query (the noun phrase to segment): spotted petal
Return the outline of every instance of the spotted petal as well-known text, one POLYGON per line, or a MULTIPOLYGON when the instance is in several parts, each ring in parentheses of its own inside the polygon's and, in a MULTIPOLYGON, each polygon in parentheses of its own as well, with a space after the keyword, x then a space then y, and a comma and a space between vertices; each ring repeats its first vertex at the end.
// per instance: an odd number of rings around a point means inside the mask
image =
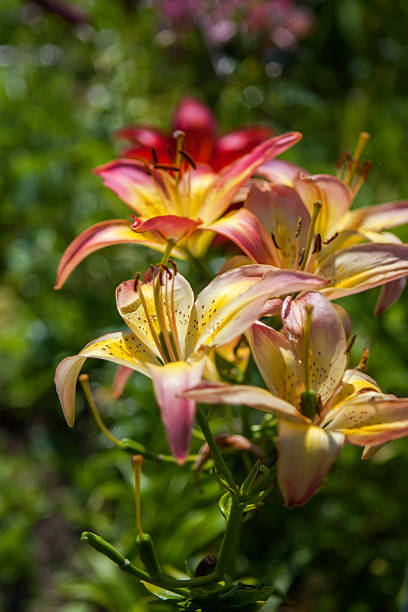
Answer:
POLYGON ((75 418, 75 392, 78 375, 85 361, 89 356, 122 365, 149 376, 148 364, 154 364, 158 362, 155 356, 146 345, 130 333, 115 332, 101 337, 89 343, 78 355, 66 358, 58 365, 55 376, 55 382, 58 396, 68 425, 72 428, 75 418))
POLYGON ((323 483, 326 476, 339 454, 344 443, 344 437, 342 433, 336 432, 330 432, 310 424, 289 421, 280 417, 278 421, 278 429, 279 435, 277 441, 279 455, 278 464, 278 483, 286 504, 290 507, 302 505, 307 501, 323 483))
POLYGON ((187 337, 187 354, 203 347, 215 347, 226 343, 246 331, 259 316, 262 311, 264 305, 270 298, 305 289, 321 287, 325 284, 324 280, 312 275, 297 271, 273 269, 271 266, 251 265, 231 270, 215 278, 197 297, 191 316, 187 337))

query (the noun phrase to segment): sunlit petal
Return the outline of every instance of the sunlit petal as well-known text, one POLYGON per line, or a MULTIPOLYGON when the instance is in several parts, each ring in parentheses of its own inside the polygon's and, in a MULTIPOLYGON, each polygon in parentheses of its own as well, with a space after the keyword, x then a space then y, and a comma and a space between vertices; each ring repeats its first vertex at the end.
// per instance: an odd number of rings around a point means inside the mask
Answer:
POLYGON ((356 229, 363 231, 380 231, 408 223, 408 200, 401 200, 403 201, 392 202, 379 205, 369 206, 365 206, 352 211, 347 220, 347 228, 356 229))
POLYGON ((344 436, 338 432, 330 432, 306 423, 297 423, 281 418, 277 420, 279 435, 277 441, 279 455, 278 464, 278 483, 286 504, 290 507, 302 505, 309 499, 322 484, 326 476, 339 454, 344 443, 344 436))

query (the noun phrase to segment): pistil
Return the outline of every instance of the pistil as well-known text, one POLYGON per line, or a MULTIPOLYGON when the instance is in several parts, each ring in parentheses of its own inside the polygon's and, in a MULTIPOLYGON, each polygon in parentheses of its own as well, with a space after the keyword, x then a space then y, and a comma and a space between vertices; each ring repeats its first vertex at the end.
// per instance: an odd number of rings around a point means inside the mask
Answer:
POLYGON ((300 265, 301 270, 305 270, 308 260, 311 248, 315 234, 315 227, 318 216, 322 207, 322 202, 318 201, 314 203, 312 216, 309 228, 306 246, 300 265))
POLYGON ((302 392, 301 397, 301 410, 304 415, 311 419, 313 419, 318 411, 319 400, 318 396, 314 390, 310 388, 310 342, 311 326, 313 309, 313 305, 305 305, 306 316, 304 326, 304 335, 303 339, 304 349, 304 356, 303 361, 304 371, 305 391, 302 392))

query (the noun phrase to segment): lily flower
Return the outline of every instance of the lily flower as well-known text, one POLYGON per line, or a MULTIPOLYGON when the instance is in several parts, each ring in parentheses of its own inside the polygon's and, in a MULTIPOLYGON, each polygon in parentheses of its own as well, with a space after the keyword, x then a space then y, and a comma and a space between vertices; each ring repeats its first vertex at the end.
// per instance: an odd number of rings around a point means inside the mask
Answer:
POLYGON ((75 394, 77 379, 85 360, 90 357, 106 360, 142 373, 152 379, 154 391, 172 452, 178 462, 183 464, 188 451, 195 412, 195 402, 178 396, 182 391, 199 383, 202 377, 209 352, 216 347, 226 344, 248 329, 261 314, 265 302, 273 295, 277 296, 310 288, 319 287, 326 282, 308 274, 296 271, 269 271, 260 279, 259 266, 255 265, 233 270, 217 277, 194 299, 193 291, 187 280, 178 273, 174 262, 172 270, 165 266, 161 266, 150 282, 143 283, 138 279, 124 282, 116 290, 116 300, 119 313, 131 331, 110 333, 91 342, 77 355, 64 359, 57 368, 55 378, 57 391, 67 423, 73 427, 75 416, 75 394))
POLYGON ((268 390, 253 386, 204 383, 184 393, 184 397, 207 403, 224 403, 236 405, 247 405, 262 411, 273 413, 277 416, 278 483, 286 504, 292 506, 304 504, 321 485, 345 442, 366 447, 376 446, 408 434, 408 399, 382 393, 376 382, 358 369, 346 369, 348 358, 346 334, 342 322, 333 304, 319 292, 306 292, 296 299, 287 298, 282 309, 283 334, 258 321, 246 334, 255 359, 268 390))
POLYGON ((56 288, 61 288, 73 269, 90 253, 110 245, 128 243, 145 245, 159 251, 165 251, 169 243, 176 244, 172 251, 172 256, 185 259, 189 256, 200 257, 205 253, 214 236, 214 232, 206 229, 224 214, 238 195, 241 189, 254 174, 259 167, 280 154, 300 140, 301 136, 298 132, 291 132, 267 140, 257 146, 249 153, 240 157, 218 172, 203 164, 197 164, 184 147, 185 132, 175 132, 177 154, 170 165, 161 163, 157 160, 151 165, 135 159, 118 159, 98 168, 94 172, 102 177, 105 185, 117 194, 135 214, 132 225, 128 220, 114 220, 102 222, 84 231, 69 245, 62 258, 58 269, 56 288))
POLYGON ((242 129, 217 137, 217 128, 216 121, 209 107, 196 98, 186 97, 181 102, 176 109, 172 121, 172 128, 169 134, 164 134, 160 131, 142 126, 129 126, 119 129, 116 136, 131 142, 131 147, 123 151, 122 157, 138 159, 149 163, 157 161, 164 164, 172 164, 176 156, 176 142, 173 136, 174 132, 181 131, 185 133, 185 139, 184 146, 197 164, 205 164, 217 172, 237 159, 250 152, 256 146, 272 136, 272 130, 264 126, 251 127, 242 129))
POLYGON ((325 174, 311 175, 301 168, 280 160, 271 161, 262 168, 262 173, 270 182, 252 187, 244 207, 225 216, 210 226, 212 230, 222 234, 236 243, 248 257, 246 261, 267 264, 281 268, 305 270, 327 278, 331 281, 322 291, 331 300, 383 285, 376 308, 376 314, 380 314, 399 297, 405 286, 405 277, 408 273, 408 245, 402 244, 396 236, 391 233, 383 231, 408 222, 408 200, 404 200, 349 210, 353 201, 368 173, 369 165, 361 166, 358 158, 367 135, 363 134, 354 159, 350 158, 344 170, 340 169, 338 177, 325 174))

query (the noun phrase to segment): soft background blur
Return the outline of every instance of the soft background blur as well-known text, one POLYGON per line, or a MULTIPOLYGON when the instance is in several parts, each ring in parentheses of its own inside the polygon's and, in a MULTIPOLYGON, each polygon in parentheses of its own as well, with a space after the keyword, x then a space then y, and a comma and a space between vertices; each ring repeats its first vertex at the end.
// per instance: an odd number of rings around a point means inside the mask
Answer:
MULTIPOLYGON (((145 590, 78 539, 83 529, 99 532, 123 551, 130 551, 134 535, 130 462, 99 434, 87 410, 80 408, 75 429, 67 429, 53 387, 53 371, 61 358, 77 352, 87 341, 120 325, 112 297, 116 285, 147 265, 143 248, 117 247, 96 253, 80 265, 61 292, 53 291, 56 267, 64 248, 81 230, 100 220, 127 216, 129 210, 90 173, 92 168, 111 159, 119 150, 112 137, 115 129, 132 122, 167 128, 172 109, 183 95, 195 95, 211 106, 223 131, 247 124, 266 124, 278 132, 294 129, 304 132, 304 140, 284 157, 316 172, 332 172, 340 151, 353 149, 361 129, 372 133, 365 154, 375 165, 358 198, 359 205, 408 197, 406 149, 408 129, 408 60, 406 34, 408 7, 405 1, 365 0, 303 1, 306 29, 298 39, 285 21, 265 23, 265 19, 239 22, 235 13, 205 15, 209 3, 191 2, 190 16, 176 13, 184 3, 157 1, 148 6, 134 1, 82 0, 62 17, 44 8, 55 3, 2 0, 0 12, 0 131, 3 283, 0 289, 1 410, 0 431, 0 610, 43 612, 146 611, 152 606, 145 590)), ((276 492, 252 521, 244 523, 240 566, 244 575, 259 575, 289 591, 289 602, 279 608, 286 611, 351 612, 398 610, 404 599, 404 575, 408 554, 408 439, 388 444, 371 462, 360 462, 359 448, 346 447, 322 490, 303 508, 287 511, 276 492)), ((214 502, 218 490, 210 485, 200 497, 188 469, 159 468, 146 462, 142 486, 145 529, 156 538, 161 559, 182 569, 185 558, 213 551, 224 523, 214 502)), ((341 301, 350 311, 358 337, 352 355, 355 364, 364 346, 372 350, 368 369, 385 391, 408 395, 407 361, 408 293, 380 319, 371 318, 377 290, 341 301)), ((133 437, 164 451, 163 429, 156 416, 149 380, 134 375, 121 401, 110 401, 110 387, 114 370, 107 364, 87 364, 104 417, 115 435, 133 437)), ((277 610, 277 601, 268 603, 264 610, 277 610)), ((396 232, 407 240, 408 231, 396 232)), ((278 2, 282 12, 288 3, 278 2)))

